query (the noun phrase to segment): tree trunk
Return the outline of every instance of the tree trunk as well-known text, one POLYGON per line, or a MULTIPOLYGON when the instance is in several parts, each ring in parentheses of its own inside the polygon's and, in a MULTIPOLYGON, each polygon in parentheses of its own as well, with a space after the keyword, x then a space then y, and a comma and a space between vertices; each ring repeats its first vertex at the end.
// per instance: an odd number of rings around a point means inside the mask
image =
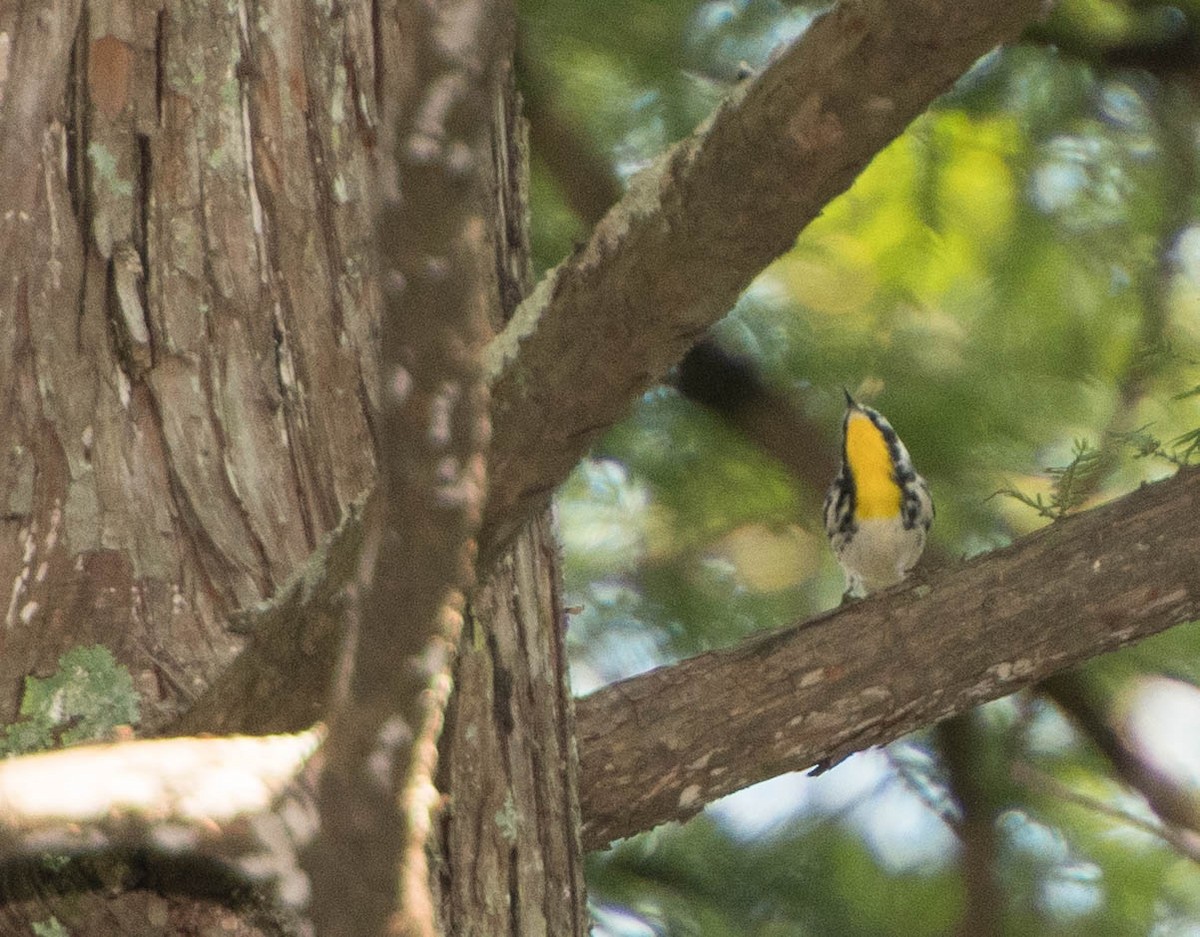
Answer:
POLYGON ((527 526, 474 598, 455 671, 456 691, 444 737, 439 789, 450 793, 434 868, 440 868, 441 905, 446 933, 461 937, 536 935, 584 937, 588 932, 582 870, 573 705, 566 679, 563 611, 559 601, 557 547, 547 518, 527 526))
MULTIPOLYGON (((574 709, 568 678, 557 544, 548 514, 526 525, 498 559, 481 571, 480 584, 472 600, 454 671, 455 690, 444 729, 438 789, 449 794, 432 867, 437 871, 445 933, 460 937, 539 936, 584 937, 588 932, 583 876, 574 709)), ((495 237, 499 325, 508 320, 531 286, 526 200, 527 140, 519 116, 519 101, 509 81, 498 102, 493 150, 496 176, 495 237)))
POLYGON ((144 725, 152 727, 186 704, 235 653, 240 641, 225 628, 230 613, 269 596, 372 481, 373 449, 365 403, 374 384, 371 339, 379 313, 369 277, 369 135, 352 75, 371 74, 372 42, 364 11, 333 17, 306 3, 214 15, 209 4, 153 6, 100 1, 79 10, 66 3, 17 5, 3 139, 24 119, 11 101, 44 76, 26 71, 23 53, 39 39, 41 19, 54 21, 63 38, 40 68, 56 85, 28 148, 4 160, 5 192, 18 191, 5 208, 0 337, 4 521, 0 574, 11 583, 0 665, 0 695, 13 716, 25 674, 50 670, 62 651, 83 642, 104 643, 129 666, 145 699, 144 725))
MULTIPOLYGON (((372 483, 375 463, 369 402, 375 397, 378 304, 372 247, 372 194, 379 94, 407 100, 406 66, 420 50, 405 47, 404 2, 321 4, 267 0, 223 7, 116 0, 20 0, 0 7, 0 168, 0 582, 9 583, 0 638, 0 719, 15 719, 25 676, 52 672, 61 653, 79 644, 104 644, 129 669, 142 698, 142 732, 152 731, 180 712, 234 658, 243 640, 227 627, 232 615, 271 596, 372 483)), ((527 529, 484 577, 460 655, 441 775, 448 802, 435 869, 447 932, 462 934, 585 934, 572 714, 566 679, 553 537, 544 519, 527 529)), ((45 896, 0 910, 0 932, 20 933, 54 913, 72 934, 169 933, 221 923, 242 934, 259 931, 218 908, 141 893, 77 901, 45 896)), ((522 149, 509 90, 497 104, 497 324, 528 286, 522 149)), ((121 891, 139 884, 132 872, 113 883, 121 891)))

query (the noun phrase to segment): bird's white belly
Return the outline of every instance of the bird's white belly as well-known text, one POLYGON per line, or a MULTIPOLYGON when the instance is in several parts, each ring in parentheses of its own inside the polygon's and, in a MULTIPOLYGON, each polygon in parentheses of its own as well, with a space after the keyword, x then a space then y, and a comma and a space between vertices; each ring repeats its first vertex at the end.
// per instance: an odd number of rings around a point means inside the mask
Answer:
POLYGON ((838 558, 847 574, 848 584, 852 591, 869 593, 895 584, 902 580, 916 563, 924 547, 926 532, 922 526, 905 529, 901 517, 884 519, 866 519, 858 522, 858 529, 844 546, 838 558))

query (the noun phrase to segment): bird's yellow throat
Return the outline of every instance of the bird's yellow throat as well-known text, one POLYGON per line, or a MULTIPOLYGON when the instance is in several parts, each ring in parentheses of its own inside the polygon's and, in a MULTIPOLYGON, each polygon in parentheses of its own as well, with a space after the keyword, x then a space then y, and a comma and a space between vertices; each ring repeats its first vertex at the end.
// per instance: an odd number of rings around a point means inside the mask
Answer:
POLYGON ((900 512, 902 491, 893 479, 893 467, 887 444, 881 432, 867 415, 857 411, 850 414, 846 428, 845 457, 854 479, 856 499, 856 514, 859 519, 896 517, 900 512))

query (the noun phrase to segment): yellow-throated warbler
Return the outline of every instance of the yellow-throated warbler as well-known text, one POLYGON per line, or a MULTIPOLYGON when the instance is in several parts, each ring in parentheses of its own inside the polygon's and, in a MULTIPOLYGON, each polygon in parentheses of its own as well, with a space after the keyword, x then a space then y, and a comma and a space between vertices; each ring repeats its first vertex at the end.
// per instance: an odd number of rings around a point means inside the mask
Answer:
POLYGON ((827 494, 824 507, 825 527, 835 554, 845 574, 849 593, 861 595, 887 587, 901 581, 919 560, 935 512, 927 483, 915 470, 908 451, 886 419, 874 409, 859 404, 846 392, 847 409, 843 424, 843 443, 840 469, 827 494))

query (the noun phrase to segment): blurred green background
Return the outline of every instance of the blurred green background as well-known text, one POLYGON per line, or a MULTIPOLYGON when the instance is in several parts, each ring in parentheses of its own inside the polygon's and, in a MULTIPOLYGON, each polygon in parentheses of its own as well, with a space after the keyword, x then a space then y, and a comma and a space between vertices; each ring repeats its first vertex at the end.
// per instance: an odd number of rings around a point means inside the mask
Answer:
MULTIPOLYGON (((844 385, 890 417, 933 489, 938 511, 932 550, 949 557, 989 550, 1049 521, 1027 502, 1054 497, 1049 468, 1066 466, 1082 448, 1087 471, 1071 493, 1071 509, 1111 499, 1196 457, 1194 432, 1200 424, 1200 176, 1197 171, 1200 5, 1065 0, 1018 44, 987 56, 898 140, 747 291, 712 335, 722 349, 745 358, 836 453, 844 385)), ((1056 692, 1020 694, 889 747, 854 757, 818 779, 791 774, 730 797, 684 826, 664 827, 589 858, 589 889, 597 935, 1139 935, 1200 937, 1200 626, 1186 626, 1087 666, 1056 692)), ((649 392, 578 468, 558 496, 576 692, 809 616, 838 602, 843 585, 819 522, 825 479, 796 478, 726 421, 666 386, 649 392)), ((580 0, 523 0, 519 67, 533 143, 532 220, 536 264, 543 271, 568 254, 638 170, 707 115, 733 84, 806 28, 825 5, 750 1, 610 0, 601 9, 580 0)))

